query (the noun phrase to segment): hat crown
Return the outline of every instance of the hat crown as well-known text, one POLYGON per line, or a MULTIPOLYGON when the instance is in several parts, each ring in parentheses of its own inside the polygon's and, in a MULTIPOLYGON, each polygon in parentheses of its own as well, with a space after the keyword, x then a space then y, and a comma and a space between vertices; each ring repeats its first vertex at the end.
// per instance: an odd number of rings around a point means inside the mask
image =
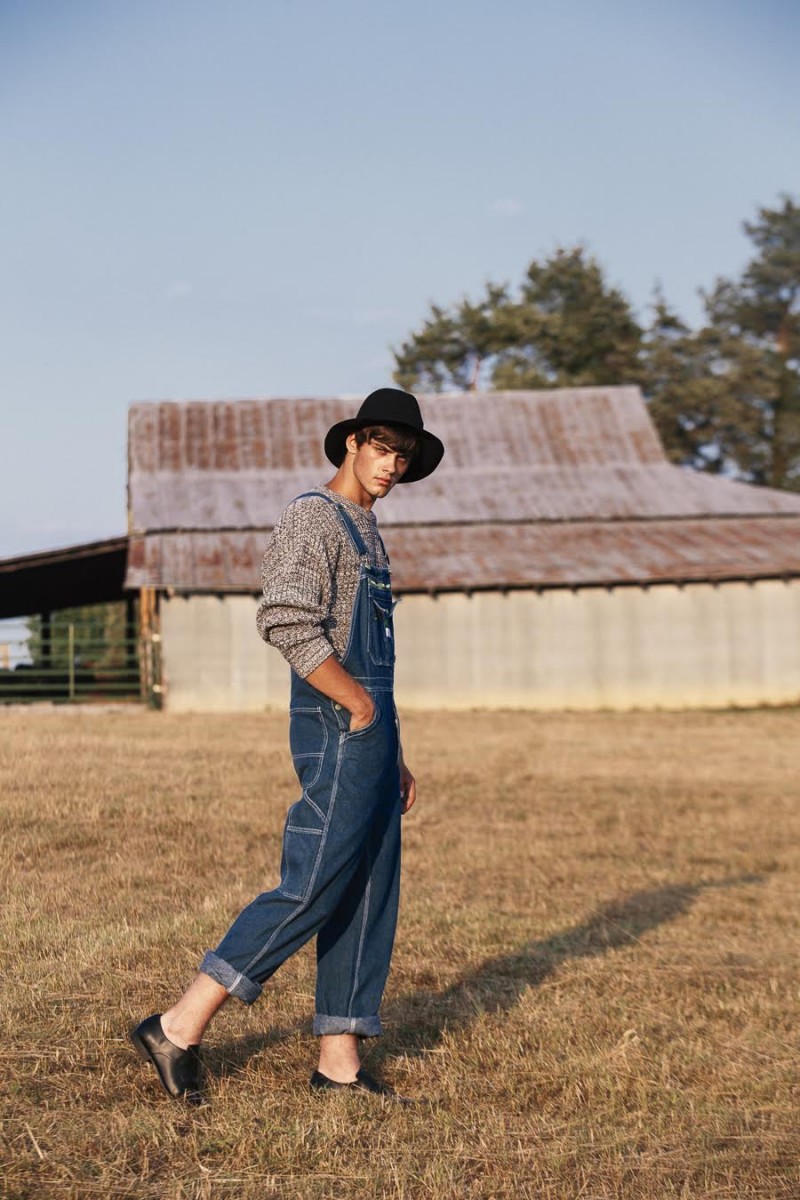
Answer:
POLYGON ((421 431, 424 426, 418 402, 412 394, 393 388, 380 388, 369 394, 363 402, 357 415, 358 420, 374 420, 378 423, 398 423, 410 426, 421 431))

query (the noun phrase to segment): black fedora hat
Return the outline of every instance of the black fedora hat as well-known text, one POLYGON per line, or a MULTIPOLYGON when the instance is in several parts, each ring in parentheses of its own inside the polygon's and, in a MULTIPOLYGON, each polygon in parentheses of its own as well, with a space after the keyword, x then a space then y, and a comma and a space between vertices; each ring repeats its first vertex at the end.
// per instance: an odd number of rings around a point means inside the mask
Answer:
POLYGON ((349 434, 368 425, 391 425, 405 428, 417 434, 419 439, 418 449, 407 470, 398 483, 408 483, 422 479, 433 472, 443 457, 444 447, 440 439, 424 429, 422 417, 417 399, 409 393, 393 388, 381 388, 369 394, 362 404, 355 418, 340 421, 329 429, 325 439, 324 447, 327 458, 338 468, 346 455, 346 440, 349 434))

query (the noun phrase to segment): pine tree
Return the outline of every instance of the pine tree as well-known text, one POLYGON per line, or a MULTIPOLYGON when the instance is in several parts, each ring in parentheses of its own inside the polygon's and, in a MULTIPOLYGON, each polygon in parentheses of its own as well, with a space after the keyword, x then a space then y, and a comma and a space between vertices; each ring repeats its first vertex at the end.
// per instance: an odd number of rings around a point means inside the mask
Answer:
POLYGON ((757 484, 800 491, 800 207, 785 196, 779 209, 760 208, 757 222, 744 222, 744 228, 758 252, 737 280, 718 279, 709 293, 703 293, 705 320, 699 331, 690 331, 668 307, 661 296, 656 297, 654 321, 645 337, 642 380, 651 403, 651 413, 669 453, 675 461, 699 468, 726 473, 757 484))
POLYGON ((559 249, 545 262, 531 261, 515 299, 507 285, 488 283, 484 297, 475 304, 466 299, 451 309, 432 304, 427 321, 395 352, 395 380, 403 387, 434 391, 485 388, 522 388, 619 383, 638 379, 641 331, 623 294, 607 284, 599 265, 582 247, 559 249))

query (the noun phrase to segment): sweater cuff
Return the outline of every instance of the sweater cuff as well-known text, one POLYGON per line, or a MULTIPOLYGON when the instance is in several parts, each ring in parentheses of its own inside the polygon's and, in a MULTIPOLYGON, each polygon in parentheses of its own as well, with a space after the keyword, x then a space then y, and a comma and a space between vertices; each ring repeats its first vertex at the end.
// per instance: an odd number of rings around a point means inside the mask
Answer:
POLYGON ((292 668, 301 679, 305 679, 321 664, 334 654, 332 645, 323 636, 317 641, 304 643, 301 647, 284 654, 292 668))

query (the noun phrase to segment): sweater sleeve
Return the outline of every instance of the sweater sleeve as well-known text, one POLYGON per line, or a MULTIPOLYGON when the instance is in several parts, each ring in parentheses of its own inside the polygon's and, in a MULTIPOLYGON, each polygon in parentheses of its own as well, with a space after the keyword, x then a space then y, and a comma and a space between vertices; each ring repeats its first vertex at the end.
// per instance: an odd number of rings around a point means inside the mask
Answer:
POLYGON ((326 634, 324 622, 329 609, 334 569, 330 539, 324 537, 325 515, 321 510, 327 505, 306 502, 289 505, 274 530, 266 550, 262 567, 263 598, 257 612, 257 626, 260 636, 269 644, 275 646, 299 676, 304 679, 335 651, 326 634))

